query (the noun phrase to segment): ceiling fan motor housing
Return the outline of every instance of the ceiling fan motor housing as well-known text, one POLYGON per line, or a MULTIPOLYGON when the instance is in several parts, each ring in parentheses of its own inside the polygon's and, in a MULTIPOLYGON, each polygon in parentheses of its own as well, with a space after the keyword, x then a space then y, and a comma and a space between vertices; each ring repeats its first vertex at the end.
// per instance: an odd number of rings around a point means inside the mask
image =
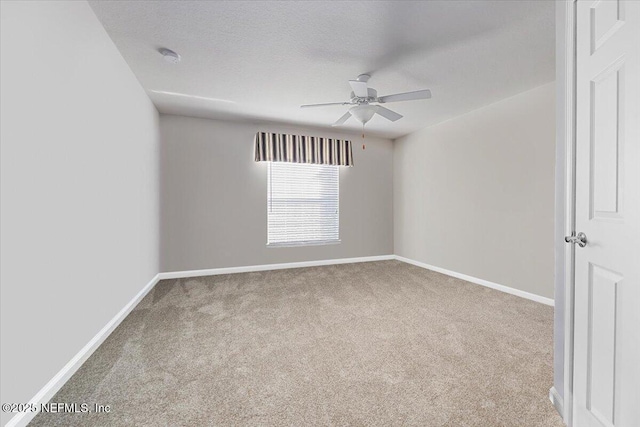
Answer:
POLYGON ((350 94, 350 98, 352 102, 359 104, 365 104, 371 102, 376 102, 377 98, 377 92, 376 90, 371 88, 367 88, 368 90, 368 97, 357 97, 353 91, 350 94))

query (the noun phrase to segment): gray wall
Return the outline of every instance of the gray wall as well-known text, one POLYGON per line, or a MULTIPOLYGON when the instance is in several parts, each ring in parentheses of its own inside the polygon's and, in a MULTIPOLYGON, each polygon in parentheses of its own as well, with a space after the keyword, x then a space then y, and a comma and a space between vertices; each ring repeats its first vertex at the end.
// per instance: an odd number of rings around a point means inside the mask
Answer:
POLYGON ((267 164, 253 161, 253 137, 258 130, 312 134, 317 134, 313 130, 267 124, 240 123, 166 115, 161 115, 160 122, 162 144, 161 177, 162 208, 161 219, 161 271, 174 271, 213 268, 393 254, 392 160, 393 146, 390 140, 366 137, 366 151, 361 149, 360 136, 348 135, 322 130, 321 135, 353 139, 355 167, 340 167, 340 230, 341 244, 333 245, 290 248, 267 248, 267 164))
MULTIPOLYGON (((27 402, 137 294, 158 272, 158 220, 159 216, 158 165, 159 146, 158 113, 86 2, 3 2, 1 6, 1 259, 1 402, 27 402)), ((2 412, 1 423, 5 424, 13 414, 2 412)))
POLYGON ((554 207, 555 85, 550 83, 396 140, 394 152, 394 226, 395 254, 408 258, 549 298, 554 297, 554 207))

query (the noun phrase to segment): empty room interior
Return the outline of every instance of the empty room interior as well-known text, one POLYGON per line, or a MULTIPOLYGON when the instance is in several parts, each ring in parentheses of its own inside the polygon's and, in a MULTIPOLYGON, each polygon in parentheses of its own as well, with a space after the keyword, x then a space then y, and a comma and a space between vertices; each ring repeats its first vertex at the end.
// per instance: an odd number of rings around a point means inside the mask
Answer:
POLYGON ((1 426, 517 426, 636 427, 640 425, 640 2, 633 0, 427 1, 1 1, 1 426))

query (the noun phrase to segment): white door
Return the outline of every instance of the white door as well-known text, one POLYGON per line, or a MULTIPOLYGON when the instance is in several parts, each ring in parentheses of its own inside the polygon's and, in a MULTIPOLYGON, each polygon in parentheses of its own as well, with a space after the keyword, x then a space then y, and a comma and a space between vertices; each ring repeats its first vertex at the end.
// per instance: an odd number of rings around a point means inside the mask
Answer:
POLYGON ((573 422, 575 427, 605 426, 640 427, 640 0, 577 0, 576 61, 576 232, 586 233, 587 244, 584 248, 575 243, 574 389, 573 422))

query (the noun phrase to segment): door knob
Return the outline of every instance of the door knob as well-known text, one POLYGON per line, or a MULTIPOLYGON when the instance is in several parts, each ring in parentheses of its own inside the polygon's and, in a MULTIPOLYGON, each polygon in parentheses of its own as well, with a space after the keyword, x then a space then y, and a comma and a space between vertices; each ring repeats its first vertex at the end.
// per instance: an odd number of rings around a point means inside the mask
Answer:
POLYGON ((576 236, 575 231, 571 236, 567 236, 564 238, 565 242, 574 244, 577 243, 579 247, 585 247, 587 244, 587 237, 585 233, 581 232, 577 233, 577 235, 576 236))

